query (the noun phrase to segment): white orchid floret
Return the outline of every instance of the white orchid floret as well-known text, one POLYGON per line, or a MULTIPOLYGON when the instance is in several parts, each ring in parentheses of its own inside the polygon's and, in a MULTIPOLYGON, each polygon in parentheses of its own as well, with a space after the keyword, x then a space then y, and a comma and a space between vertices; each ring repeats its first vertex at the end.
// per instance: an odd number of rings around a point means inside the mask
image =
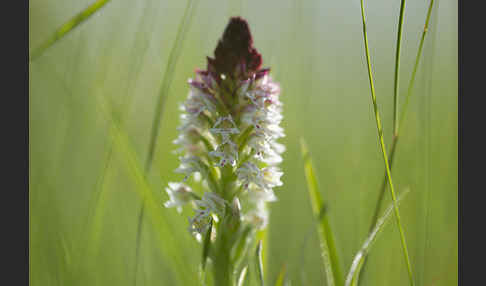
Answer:
POLYGON ((278 94, 279 96, 280 90, 279 85, 275 83, 267 76, 266 76, 257 82, 252 90, 247 91, 244 95, 255 105, 260 108, 263 108, 271 105, 275 106, 279 106, 281 105, 278 99, 278 94))
POLYGON ((263 175, 263 180, 264 184, 267 188, 271 188, 275 187, 280 186, 283 184, 280 179, 283 174, 283 172, 281 172, 279 168, 272 166, 271 167, 267 167, 262 169, 261 171, 263 175))
POLYGON ((214 99, 211 95, 201 92, 198 88, 192 87, 191 91, 188 98, 184 104, 185 111, 192 115, 198 115, 204 111, 211 113, 215 112, 217 110, 215 104, 214 99))
POLYGON ((177 130, 181 132, 184 132, 189 129, 194 128, 205 129, 207 124, 207 121, 203 120, 199 114, 197 115, 191 115, 186 113, 182 113, 180 116, 180 124, 178 128, 177 126, 177 130))
POLYGON ((181 173, 185 175, 184 180, 187 180, 190 175, 194 173, 206 173, 206 168, 205 164, 201 161, 199 157, 195 156, 187 156, 185 157, 180 157, 180 161, 181 163, 179 167, 174 171, 177 173, 181 173))
POLYGON ((269 149, 268 152, 257 155, 256 156, 259 160, 270 166, 274 166, 277 165, 283 161, 282 157, 276 152, 272 149, 269 149))
POLYGON ((213 157, 219 157, 219 162, 215 165, 222 167, 228 164, 232 166, 235 166, 238 159, 238 147, 231 139, 231 135, 240 133, 240 132, 232 118, 230 114, 229 116, 219 117, 210 131, 214 134, 221 136, 221 143, 216 150, 209 152, 209 155, 213 157))
POLYGON ((277 143, 273 140, 268 140, 263 132, 255 132, 249 139, 248 145, 254 152, 255 158, 269 165, 274 165, 278 164, 282 162, 282 157, 279 155, 285 150, 283 145, 277 143))
POLYGON ((286 149, 285 145, 279 143, 273 140, 273 141, 270 142, 271 148, 278 154, 282 154, 286 149))
POLYGON ((280 85, 275 82, 274 82, 270 76, 266 75, 261 80, 259 85, 258 86, 259 88, 268 94, 273 95, 278 95, 280 92, 280 85))
POLYGON ((199 200, 195 201, 196 205, 197 205, 198 209, 205 209, 220 216, 224 214, 225 205, 227 202, 217 194, 213 192, 205 192, 201 200, 199 200))
POLYGON ((268 141, 265 136, 266 135, 261 132, 254 132, 251 136, 248 142, 248 146, 252 149, 257 156, 261 156, 265 153, 268 153, 271 148, 271 144, 268 141))
POLYGON ((277 201, 277 198, 274 193, 272 189, 266 188, 267 189, 263 188, 256 187, 254 186, 249 189, 246 194, 246 199, 251 203, 268 202, 272 202, 277 201))
POLYGON ((238 179, 243 185, 246 190, 252 183, 262 188, 264 188, 263 181, 263 176, 261 171, 254 163, 250 162, 244 162, 241 167, 236 170, 236 172, 238 179))
POLYGON ((280 179, 283 173, 277 168, 272 166, 264 168, 260 170, 254 163, 250 162, 246 162, 236 171, 239 179, 243 185, 245 189, 249 188, 251 184, 252 184, 262 189, 267 190, 271 189, 274 187, 283 185, 280 179))
POLYGON ((280 114, 259 109, 254 109, 247 112, 243 115, 242 121, 247 124, 253 126, 255 131, 263 134, 267 138, 276 139, 285 136, 282 129, 279 125, 282 118, 280 114))
POLYGON ((204 144, 200 141, 201 136, 196 128, 190 128, 185 131, 180 133, 178 137, 172 142, 180 147, 175 150, 174 149, 174 153, 179 154, 185 152, 191 155, 201 155, 205 150, 204 144))
POLYGON ((209 211, 203 210, 195 210, 196 214, 191 218, 188 219, 189 223, 189 232, 193 233, 200 242, 201 239, 201 235, 205 233, 208 230, 211 219, 209 211))
POLYGON ((193 233, 204 234, 208 229, 212 214, 219 216, 223 216, 224 214, 226 201, 216 194, 211 192, 206 192, 203 196, 201 200, 194 201, 196 206, 195 213, 193 217, 189 219, 189 231, 193 233))
POLYGON ((261 203, 257 203, 255 207, 245 214, 243 216, 243 220, 253 225, 258 229, 262 229, 266 228, 267 224, 268 224, 269 216, 267 208, 264 202, 259 202, 261 203))
POLYGON ((228 164, 232 166, 235 166, 238 159, 238 146, 233 142, 229 140, 225 140, 225 142, 224 142, 218 146, 218 148, 214 151, 209 152, 209 155, 213 157, 217 157, 220 159, 218 163, 214 164, 217 166, 222 167, 228 164))
POLYGON ((209 129, 212 133, 221 135, 224 139, 228 138, 229 135, 236 134, 240 133, 240 132, 235 123, 233 120, 231 115, 227 115, 229 116, 219 117, 212 128, 209 129))
POLYGON ((168 186, 165 190, 169 196, 169 200, 164 203, 165 208, 170 208, 175 207, 180 214, 182 211, 182 207, 194 199, 194 196, 190 187, 182 183, 170 182, 169 181, 168 186))

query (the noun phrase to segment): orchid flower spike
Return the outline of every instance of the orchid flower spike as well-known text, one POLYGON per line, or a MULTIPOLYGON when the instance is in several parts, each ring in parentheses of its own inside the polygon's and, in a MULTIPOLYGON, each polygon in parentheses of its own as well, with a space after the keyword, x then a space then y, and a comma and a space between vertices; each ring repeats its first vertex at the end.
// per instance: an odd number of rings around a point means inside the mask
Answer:
MULTIPOLYGON (((232 17, 229 22, 214 52, 214 57, 207 57, 207 65, 205 70, 195 70, 195 78, 187 80, 190 88, 188 97, 181 107, 179 134, 174 143, 178 145, 177 152, 180 156, 180 165, 175 171, 184 174, 183 182, 188 183, 189 178, 201 179, 199 191, 197 195, 184 183, 171 183, 167 189, 170 198, 165 207, 175 207, 180 211, 184 205, 193 205, 194 216, 189 219, 189 231, 199 237, 203 237, 209 226, 212 218, 222 226, 226 216, 232 216, 234 221, 231 225, 244 225, 259 229, 266 227, 269 215, 266 203, 277 200, 272 188, 283 185, 280 178, 283 174, 278 167, 285 147, 276 141, 285 135, 280 125, 282 118, 282 104, 279 99, 280 86, 272 80, 269 68, 262 68, 262 56, 253 46, 253 39, 247 21, 239 17, 232 17)), ((218 228, 218 234, 223 232, 218 228)))

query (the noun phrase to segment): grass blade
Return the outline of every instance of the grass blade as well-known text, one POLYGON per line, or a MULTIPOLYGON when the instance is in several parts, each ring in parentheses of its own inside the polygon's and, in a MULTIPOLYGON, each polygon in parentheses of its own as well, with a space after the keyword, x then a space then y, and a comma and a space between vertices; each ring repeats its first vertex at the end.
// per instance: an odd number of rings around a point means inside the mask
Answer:
MULTIPOLYGON (((169 88, 172 81, 175 68, 178 59, 182 48, 186 32, 188 31, 195 8, 196 9, 195 0, 188 0, 183 17, 179 26, 175 41, 170 52, 168 61, 162 82, 157 101, 151 132, 149 147, 145 164, 145 174, 149 173, 152 163, 160 125, 162 118, 166 100, 169 88)), ((145 211, 145 201, 142 201, 142 205, 140 211, 138 219, 135 258, 135 280, 134 285, 136 285, 136 280, 138 268, 139 254, 141 236, 145 211)))
POLYGON ((80 12, 73 17, 68 21, 61 26, 45 41, 39 46, 31 52, 31 61, 35 60, 39 57, 49 48, 73 30, 79 25, 85 21, 97 11, 107 4, 110 0, 98 0, 85 9, 80 12))
POLYGON ((361 9, 364 41, 368 72, 372 100, 376 123, 380 145, 383 156, 385 166, 387 175, 387 178, 393 203, 397 226, 399 230, 402 248, 407 267, 410 283, 413 286, 414 282, 410 261, 407 246, 403 229, 401 222, 398 206, 394 190, 389 163, 386 151, 381 123, 375 92, 372 73, 370 56, 369 52, 367 35, 366 28, 366 22, 364 6, 364 0, 361 0, 361 9))
POLYGON ((259 281, 261 286, 264 286, 263 266, 262 257, 262 241, 260 240, 257 245, 256 252, 256 258, 255 256, 256 261, 255 261, 256 263, 258 274, 259 281))
POLYGON ((174 269, 177 269, 178 280, 185 285, 190 282, 193 278, 191 271, 184 262, 187 256, 181 255, 181 242, 173 235, 175 232, 173 228, 166 219, 164 215, 164 210, 147 180, 142 168, 142 165, 125 131, 119 121, 113 115, 111 108, 104 98, 100 96, 99 108, 109 123, 110 134, 114 143, 114 149, 122 158, 128 169, 128 173, 132 178, 136 186, 134 190, 146 204, 149 216, 154 226, 159 226, 154 228, 158 233, 159 244, 163 254, 174 263, 174 269))
POLYGON ((189 28, 196 6, 197 0, 188 0, 183 17, 179 26, 175 41, 170 52, 163 79, 157 101, 151 132, 150 143, 146 161, 145 164, 145 170, 147 174, 150 169, 152 162, 160 125, 163 115, 165 104, 175 71, 175 67, 184 43, 185 36, 189 28))
POLYGON ((326 273, 327 283, 329 285, 343 285, 343 277, 335 244, 335 240, 325 211, 326 209, 319 192, 317 179, 314 170, 307 146, 303 138, 301 140, 301 145, 304 162, 304 167, 313 214, 318 220, 318 225, 317 229, 318 231, 321 249, 321 253, 323 260, 326 273))
POLYGON ((399 84, 399 79, 400 59, 401 43, 403 26, 403 22, 405 7, 405 0, 401 0, 398 28, 396 48, 395 62, 394 85, 394 112, 393 135, 397 134, 398 129, 399 125, 398 116, 399 84))
POLYGON ((204 239, 203 249, 202 258, 202 270, 205 271, 205 267, 207 259, 207 258, 209 254, 211 242, 211 235, 212 231, 213 223, 212 217, 209 224, 209 228, 204 239))
POLYGON ((239 286, 243 286, 246 280, 246 277, 248 266, 245 266, 242 270, 239 276, 237 285, 239 286))
MULTIPOLYGON (((431 15, 432 7, 433 9, 434 0, 430 0, 424 27, 418 49, 413 70, 409 83, 407 91, 407 95, 403 106, 400 113, 400 119, 398 124, 397 129, 394 133, 393 139, 390 151, 390 167, 392 170, 395 152, 398 141, 400 128, 405 120, 408 108, 409 102, 411 97, 416 76, 422 53, 423 46, 428 29, 429 24, 431 15)), ((385 173, 377 202, 375 208, 374 216, 370 225, 370 231, 376 223, 382 203, 384 195, 386 188, 387 182, 386 171, 385 173)))
POLYGON ((282 267, 278 277, 276 281, 275 286, 283 286, 284 284, 286 272, 286 266, 285 263, 282 267))
MULTIPOLYGON (((430 0, 430 1, 425 22, 423 31, 422 32, 421 38, 418 49, 412 74, 409 83, 407 91, 407 96, 405 100, 404 106, 402 108, 401 115, 399 123, 399 127, 403 123, 408 106, 410 98, 412 94, 414 84, 418 67, 421 57, 423 47, 426 35, 428 31, 429 21, 430 23, 431 14, 434 2, 434 0, 430 0)), ((398 135, 398 129, 397 132, 398 135)))
POLYGON ((266 273, 268 269, 268 261, 267 257, 268 249, 268 228, 264 228, 266 229, 259 230, 256 235, 256 239, 261 241, 262 245, 261 254, 262 257, 263 273, 266 273))
MULTIPOLYGON (((382 231, 391 218, 392 211, 394 207, 393 202, 387 209, 381 218, 377 222, 373 229, 363 244, 361 248, 355 256, 345 282, 345 286, 354 286, 358 285, 359 275, 362 267, 369 252, 373 244, 376 240, 378 236, 382 231)), ((396 202, 400 202, 403 198, 409 191, 409 189, 402 193, 396 202)))

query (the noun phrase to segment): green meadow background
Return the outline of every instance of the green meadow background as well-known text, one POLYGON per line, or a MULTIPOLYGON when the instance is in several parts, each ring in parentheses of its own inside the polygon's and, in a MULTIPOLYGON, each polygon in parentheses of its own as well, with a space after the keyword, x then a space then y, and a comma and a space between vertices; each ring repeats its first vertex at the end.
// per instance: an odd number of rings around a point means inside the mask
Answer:
MULTIPOLYGON (((193 213, 188 209, 181 214, 162 206, 167 197, 164 189, 169 181, 181 181, 182 175, 172 172, 178 165, 178 157, 173 153, 179 114, 178 106, 188 94, 187 79, 193 77, 195 68, 205 68, 205 56, 210 56, 230 17, 240 15, 246 18, 254 35, 254 43, 274 79, 280 83, 286 136, 281 142, 287 146, 282 165, 284 185, 276 190, 278 201, 270 205, 266 282, 272 286, 284 264, 292 285, 326 285, 326 280, 306 186, 299 141, 302 136, 308 143, 317 173, 323 198, 327 201, 329 217, 343 268, 348 271, 353 257, 365 240, 383 177, 384 165, 378 141, 366 67, 359 0, 329 1, 197 1, 176 65, 171 73, 172 79, 162 118, 152 169, 144 179, 143 164, 147 155, 156 102, 169 57, 187 1, 147 1, 113 0, 30 64, 29 131, 30 146, 29 199, 30 221, 30 285, 197 285, 201 246, 189 235, 187 219, 193 213), (147 203, 139 242, 137 236, 140 209, 144 198, 147 203), (121 124, 114 126, 110 120, 110 113, 121 124)), ((457 128, 457 0, 436 0, 408 114, 402 127, 393 169, 393 179, 398 192, 411 189, 400 208, 416 282, 418 286, 454 285, 458 283, 457 128)), ((391 146, 394 60, 400 0, 368 0, 366 4, 369 43, 378 100, 387 146, 391 146)), ((394 218, 375 243, 360 285, 408 285, 408 277, 394 218)), ((29 4, 29 38, 31 51, 45 40, 61 25, 92 2, 84 0, 31 0, 29 4)), ((406 5, 402 52, 400 99, 403 104, 425 18, 428 1, 408 0, 406 5)), ((386 192, 386 204, 390 203, 390 194, 386 192)))

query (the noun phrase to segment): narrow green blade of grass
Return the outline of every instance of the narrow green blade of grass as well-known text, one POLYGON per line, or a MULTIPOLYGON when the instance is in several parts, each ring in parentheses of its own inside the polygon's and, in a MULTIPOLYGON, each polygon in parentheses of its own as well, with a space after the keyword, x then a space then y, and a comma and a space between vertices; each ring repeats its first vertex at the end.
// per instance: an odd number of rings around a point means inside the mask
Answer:
POLYGON ((211 243, 211 236, 213 225, 213 220, 211 219, 209 224, 209 228, 204 239, 203 245, 202 262, 202 271, 205 271, 205 269, 207 258, 209 254, 211 243))
MULTIPOLYGON (((174 74, 176 64, 183 46, 184 39, 190 25, 196 6, 197 0, 188 0, 174 43, 171 49, 157 100, 149 142, 149 147, 145 163, 145 174, 149 173, 152 165, 159 129, 162 119, 166 100, 168 93, 174 74)), ((135 280, 137 275, 140 247, 141 236, 145 211, 145 201, 142 201, 142 205, 140 211, 138 219, 135 258, 135 280)), ((136 286, 136 279, 134 284, 136 286)))
POLYGON ((255 260, 256 266, 258 272, 258 276, 259 282, 261 286, 264 286, 265 282, 264 284, 263 264, 262 259, 262 241, 260 240, 257 245, 256 252, 255 260))
POLYGON ((406 0, 401 0, 398 27, 397 39, 396 48, 395 62, 394 85, 394 104, 393 134, 395 135, 397 134, 399 125, 398 117, 399 117, 398 111, 399 105, 398 107, 399 97, 399 85, 400 65, 400 61, 401 43, 403 26, 405 6, 406 0))
POLYGON ((242 270, 239 276, 237 285, 239 286, 243 286, 245 283, 247 275, 245 274, 247 274, 248 266, 245 266, 242 270))
MULTIPOLYGON (((415 81, 416 75, 420 61, 423 47, 425 39, 427 33, 432 11, 434 0, 430 0, 427 12, 426 18, 419 45, 412 73, 407 90, 407 95, 403 106, 400 113, 400 118, 394 132, 393 139, 390 151, 390 169, 392 169, 395 152, 400 132, 400 126, 402 126, 405 120, 407 112, 410 99, 413 93, 413 88, 415 81)), ((370 231, 376 223, 379 214, 386 189, 387 181, 387 175, 385 171, 385 173, 380 191, 375 208, 374 215, 371 222, 370 227, 370 231)))
POLYGON ((303 138, 301 138, 301 146, 304 163, 304 169, 306 177, 310 201, 311 199, 312 210, 314 215, 318 220, 317 230, 318 230, 322 256, 326 273, 326 277, 328 285, 344 285, 343 276, 340 265, 334 237, 330 225, 328 218, 325 211, 325 205, 319 192, 318 183, 307 146, 303 138))
POLYGON ((409 257, 407 245, 398 207, 393 184, 391 174, 388 157, 387 158, 386 147, 384 142, 383 133, 375 91, 372 72, 368 42, 366 24, 366 19, 364 7, 364 0, 361 0, 361 10, 363 33, 365 52, 371 95, 374 114, 377 128, 378 136, 385 166, 390 192, 392 198, 397 225, 399 231, 403 254, 407 267, 410 283, 413 286, 414 282, 411 265, 409 257))
MULTIPOLYGON (((402 126, 406 116, 410 99, 413 93, 413 88, 416 76, 422 53, 423 46, 428 29, 429 24, 431 15, 432 7, 433 9, 434 0, 430 0, 426 18, 424 27, 418 49, 412 74, 409 83, 407 91, 407 95, 403 106, 400 113, 400 118, 398 128, 394 134, 392 143, 390 151, 390 156, 389 160, 390 168, 392 171, 396 147, 398 143, 398 139, 400 134, 400 126, 402 126)), ((375 208, 374 215, 371 222, 370 227, 370 232, 377 221, 386 189, 387 183, 387 176, 386 172, 385 172, 380 191, 375 208)))
POLYGON ((283 286, 284 284, 286 272, 286 267, 285 263, 282 267, 280 272, 278 276, 276 281, 275 286, 283 286))
MULTIPOLYGON (((392 202, 386 210, 382 216, 377 222, 375 226, 363 244, 361 248, 355 256, 352 263, 345 282, 345 286, 357 286, 361 269, 364 263, 367 256, 370 251, 373 244, 376 240, 378 236, 382 231, 391 218, 392 212, 394 207, 392 202)), ((409 191, 409 189, 402 193, 396 202, 400 202, 403 198, 409 191)))
POLYGON ((197 276, 196 273, 190 273, 193 269, 189 268, 184 261, 184 255, 180 255, 183 248, 174 235, 174 231, 168 221, 166 220, 160 203, 155 196, 154 192, 147 181, 140 162, 133 147, 130 142, 126 133, 118 121, 114 117, 112 112, 105 99, 100 97, 100 101, 99 108, 102 112, 109 123, 110 131, 115 149, 125 162, 128 168, 127 172, 133 179, 136 185, 134 189, 136 192, 146 204, 149 216, 154 226, 154 230, 158 232, 159 243, 162 253, 168 257, 174 264, 174 269, 181 284, 185 285, 191 282, 197 276))
POLYGON ((400 127, 403 123, 408 106, 410 98, 411 97, 415 80, 422 53, 424 42, 426 37, 431 16, 432 8, 433 8, 434 0, 430 0, 426 18, 423 31, 422 32, 421 38, 418 49, 411 77, 407 90, 407 94, 404 105, 402 108, 399 124, 400 127))
POLYGON ((262 265, 263 273, 267 273, 268 267, 268 261, 267 256, 268 258, 267 252, 268 254, 268 227, 266 228, 258 231, 256 235, 256 239, 260 241, 261 241, 262 245, 261 253, 262 259, 262 265))
POLYGON ((149 171, 152 163, 159 130, 163 115, 165 104, 168 94, 168 92, 174 76, 176 64, 183 46, 186 33, 189 29, 192 18, 197 5, 197 0, 188 0, 183 17, 179 26, 175 41, 170 52, 157 100, 151 132, 148 154, 145 163, 145 170, 147 174, 149 171))
POLYGON ((85 9, 80 12, 73 17, 68 21, 58 28, 56 31, 31 53, 31 61, 35 60, 39 57, 49 48, 73 30, 79 25, 85 21, 97 11, 107 4, 110 0, 98 0, 85 9))

